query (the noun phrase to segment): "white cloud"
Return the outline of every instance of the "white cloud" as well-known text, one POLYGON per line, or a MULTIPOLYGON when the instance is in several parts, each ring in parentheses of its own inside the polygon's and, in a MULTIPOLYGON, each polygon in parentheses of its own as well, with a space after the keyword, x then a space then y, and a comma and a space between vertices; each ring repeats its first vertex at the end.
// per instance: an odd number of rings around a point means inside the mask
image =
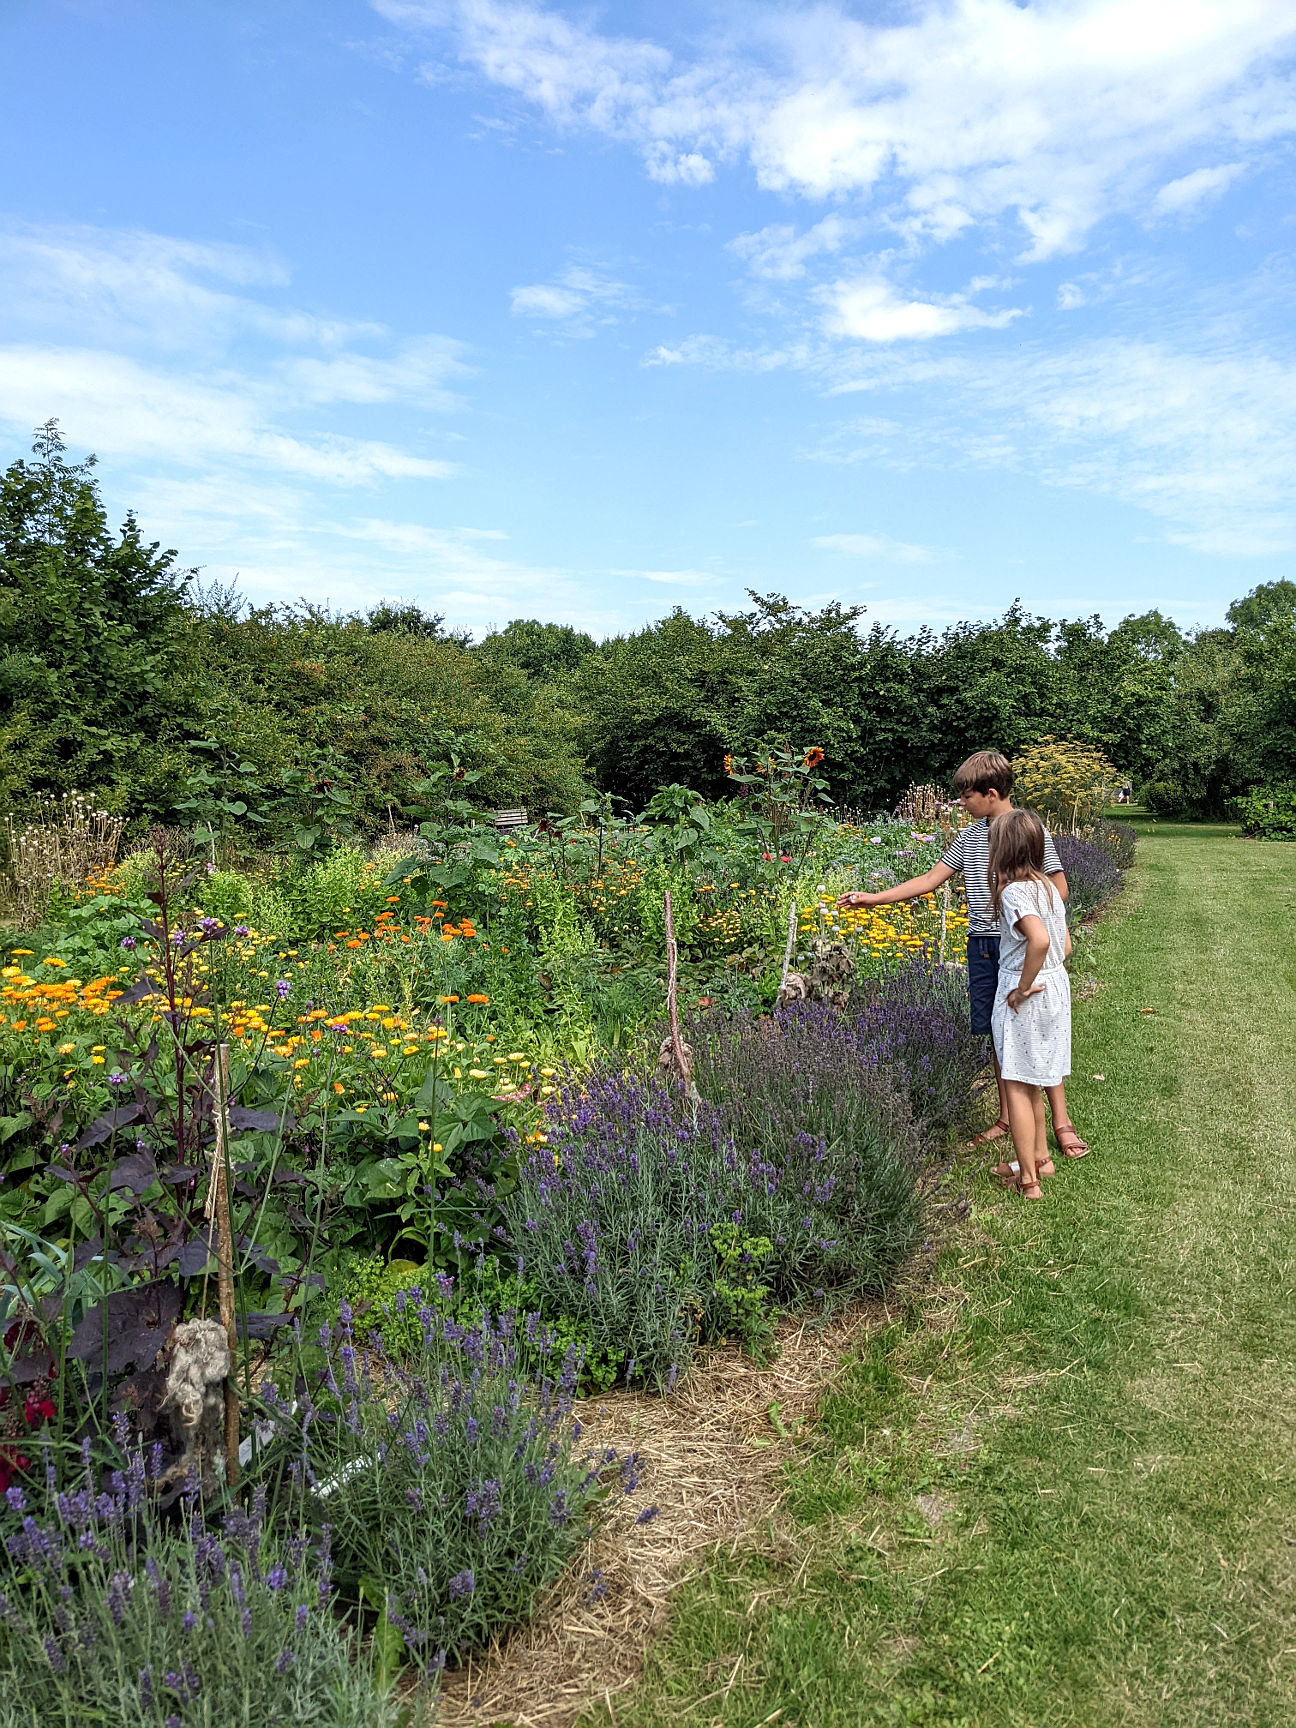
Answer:
POLYGON ((990 313, 970 304, 964 296, 952 296, 942 299, 906 299, 881 276, 839 282, 824 293, 829 309, 823 327, 832 334, 883 344, 903 339, 927 339, 971 328, 1001 328, 1020 315, 1020 308, 990 313))
POLYGON ((1155 204, 1159 210, 1175 214, 1190 211, 1209 199, 1219 196, 1245 171, 1241 163, 1232 163, 1197 169, 1162 186, 1156 195, 1155 204))
POLYGON ((725 580, 714 573, 701 572, 693 570, 655 571, 636 569, 612 569, 608 573, 614 576, 646 581, 658 584, 689 587, 714 586, 725 580))
POLYGON ((935 561, 934 551, 925 546, 897 541, 883 535, 848 533, 815 536, 810 543, 817 548, 839 553, 856 558, 906 564, 929 564, 935 561))
POLYGON ((1039 0, 920 0, 890 21, 863 21, 835 3, 805 8, 749 7, 687 61, 655 42, 601 33, 529 0, 371 0, 387 18, 413 29, 450 30, 463 63, 536 106, 559 127, 586 127, 637 146, 654 178, 699 183, 722 163, 746 159, 761 186, 808 197, 878 200, 913 236, 944 240, 980 222, 1016 221, 1033 259, 1076 249, 1097 221, 1114 211, 1147 209, 1160 173, 1198 151, 1253 150, 1296 128, 1296 110, 1283 61, 1296 37, 1296 0, 1039 0))
POLYGON ((730 249, 746 260, 755 276, 774 280, 791 280, 805 276, 807 261, 822 254, 835 254, 862 230, 862 224, 837 215, 830 215, 801 234, 790 224, 774 224, 755 232, 738 236, 730 244, 730 249))
POLYGON ((564 335, 592 336, 596 325, 616 324, 618 311, 638 309, 643 303, 632 286, 590 267, 573 264, 563 271, 555 281, 515 287, 510 293, 512 315, 547 321, 562 328, 564 335))
POLYGON ((820 459, 900 467, 959 465, 1016 470, 1051 485, 1103 494, 1160 518, 1172 543, 1231 557, 1268 555, 1296 547, 1296 513, 1289 479, 1296 466, 1296 362, 1225 345, 1197 353, 1148 340, 1110 339, 1081 343, 1053 355, 1038 349, 998 355, 991 366, 958 356, 888 358, 837 389, 896 396, 914 411, 903 420, 872 415, 843 425, 817 453, 820 459))
POLYGON ((197 466, 223 459, 252 462, 280 473, 345 486, 371 483, 379 479, 444 478, 454 470, 449 463, 412 456, 386 443, 322 434, 304 438, 276 426, 255 384, 248 379, 206 383, 159 372, 121 355, 92 350, 17 345, 0 348, 0 421, 20 433, 52 416, 59 419, 67 436, 106 455, 197 466))

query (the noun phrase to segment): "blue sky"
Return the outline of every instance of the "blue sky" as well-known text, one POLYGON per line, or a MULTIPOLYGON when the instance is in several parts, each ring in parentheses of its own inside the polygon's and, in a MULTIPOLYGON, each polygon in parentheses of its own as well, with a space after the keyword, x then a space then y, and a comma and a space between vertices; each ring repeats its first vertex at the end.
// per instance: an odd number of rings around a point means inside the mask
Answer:
POLYGON ((74 455, 95 450, 107 499, 192 564, 260 601, 306 598, 345 609, 408 597, 479 633, 514 616, 543 616, 609 633, 684 607, 737 608, 749 586, 817 605, 836 597, 903 629, 998 613, 1015 598, 1047 615, 1165 610, 1187 625, 1218 622, 1229 599, 1292 570, 1296 535, 1296 349, 1292 327, 1296 0, 912 0, 911 4, 551 6, 480 0, 6 0, 0 27, 0 455, 23 454, 33 425, 56 414, 74 455))

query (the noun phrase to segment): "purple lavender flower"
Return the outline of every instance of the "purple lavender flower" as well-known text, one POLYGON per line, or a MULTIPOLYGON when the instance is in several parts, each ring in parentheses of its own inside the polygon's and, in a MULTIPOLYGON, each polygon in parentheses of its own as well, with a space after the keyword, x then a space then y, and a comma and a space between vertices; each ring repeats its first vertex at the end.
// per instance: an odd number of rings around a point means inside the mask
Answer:
POLYGON ((276 1659, 274 1666, 277 1674, 284 1675, 295 1665, 297 1658, 295 1652, 286 1648, 276 1659))
POLYGON ((292 988, 292 982, 288 979, 284 978, 277 980, 275 988, 277 995, 280 1001, 286 1000, 290 993, 292 988))
POLYGON ((250 928, 245 924, 241 924, 234 927, 233 934, 238 937, 247 937, 250 933, 250 928))
POLYGON ((640 1511, 635 1520, 636 1525, 642 1525, 650 1522, 658 1515, 659 1509, 655 1504, 640 1511))
POLYGON ((119 1088, 129 1083, 129 1076, 125 1073, 117 1070, 107 1076, 107 1083, 110 1087, 119 1088))
POLYGON ((475 1576, 473 1571, 470 1567, 451 1577, 447 1585, 448 1593, 453 1600, 472 1593, 475 1589, 475 1576))
POLYGON ((131 951, 135 950, 137 946, 137 940, 134 936, 128 935, 120 939, 119 946, 122 950, 131 951))

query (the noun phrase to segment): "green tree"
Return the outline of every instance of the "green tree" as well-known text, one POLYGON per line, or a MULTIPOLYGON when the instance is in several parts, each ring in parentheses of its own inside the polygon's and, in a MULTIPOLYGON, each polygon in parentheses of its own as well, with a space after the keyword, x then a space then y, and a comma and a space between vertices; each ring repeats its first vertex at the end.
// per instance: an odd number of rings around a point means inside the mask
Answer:
POLYGON ((91 790, 122 809, 129 801, 133 768, 176 723, 192 701, 193 659, 186 637, 185 589, 190 573, 176 570, 174 553, 145 542, 132 515, 114 536, 92 475, 93 458, 79 464, 67 463, 56 423, 52 420, 36 434, 34 462, 15 461, 0 478, 0 760, 0 787, 9 801, 20 804, 36 790, 91 790))
POLYGON ((547 681, 575 670, 597 647, 591 636, 570 626, 520 619, 511 622, 502 630, 488 634, 475 651, 482 659, 497 664, 518 667, 534 680, 547 681))

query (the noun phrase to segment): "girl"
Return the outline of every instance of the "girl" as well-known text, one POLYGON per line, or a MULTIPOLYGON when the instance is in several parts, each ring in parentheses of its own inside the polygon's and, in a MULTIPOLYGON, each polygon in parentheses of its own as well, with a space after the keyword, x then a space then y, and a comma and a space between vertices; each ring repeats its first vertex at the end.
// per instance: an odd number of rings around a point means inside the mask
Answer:
POLYGON ((1038 1178, 1054 1174, 1045 1139, 1044 1088, 1060 1085, 1071 1070, 1071 1005, 1069 979, 1064 964, 1072 949, 1061 899, 1044 873, 1044 828, 1033 811, 1011 809, 990 823, 988 874, 992 912, 999 918, 1001 942, 998 987, 992 1013, 992 1035, 1007 1093, 1008 1115, 1017 1160, 1015 1165, 1001 1164, 996 1171, 1029 1200, 1042 1198, 1038 1178))

